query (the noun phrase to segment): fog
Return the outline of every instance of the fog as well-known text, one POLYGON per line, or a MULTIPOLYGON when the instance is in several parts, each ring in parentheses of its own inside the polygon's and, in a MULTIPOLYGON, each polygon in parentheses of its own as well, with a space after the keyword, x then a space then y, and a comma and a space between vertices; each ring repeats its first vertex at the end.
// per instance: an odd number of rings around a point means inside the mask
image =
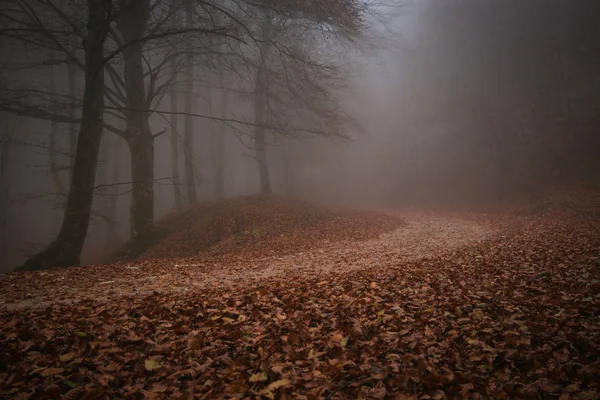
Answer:
MULTIPOLYGON (((600 122, 600 3, 594 0, 564 1, 517 1, 435 0, 404 3, 399 10, 386 9, 387 18, 373 22, 373 32, 368 38, 335 52, 324 42, 311 50, 315 59, 331 57, 339 67, 333 77, 324 75, 318 78, 331 83, 332 108, 321 113, 330 115, 336 106, 343 110, 340 117, 327 120, 312 108, 305 110, 300 101, 294 103, 284 88, 273 92, 287 98, 272 106, 279 130, 266 130, 268 173, 273 193, 338 207, 369 209, 386 208, 453 208, 488 210, 522 201, 534 201, 560 186, 596 182, 600 177, 599 134, 600 122), (304 128, 283 135, 285 126, 315 127, 313 134, 304 128)), ((2 107, 0 125, 2 140, 2 271, 8 271, 53 241, 61 224, 68 187, 70 139, 78 125, 32 118, 22 109, 15 113, 10 105, 18 100, 9 89, 44 88, 57 94, 36 99, 53 112, 61 112, 61 96, 68 96, 69 79, 74 79, 78 97, 84 86, 84 76, 63 65, 17 68, 40 57, 9 37, 3 37, 2 107), (53 125, 57 131, 56 142, 51 145, 49 135, 53 125), (49 148, 54 150, 55 166, 49 155, 49 148)), ((179 114, 155 112, 149 117, 150 129, 157 136, 154 142, 154 221, 176 210, 174 188, 182 193, 183 203, 189 203, 188 186, 182 184, 186 162, 193 165, 195 191, 201 203, 219 197, 217 180, 221 180, 225 197, 260 194, 261 180, 256 158, 255 125, 239 124, 254 115, 251 90, 245 85, 244 68, 228 63, 228 76, 241 76, 239 83, 224 90, 223 85, 232 80, 203 79, 209 61, 196 62, 194 80, 177 79, 151 106, 158 110, 169 110, 172 95, 179 97, 179 114), (173 178, 171 148, 174 129, 180 146, 179 181, 173 178), (193 143, 190 150, 184 140, 186 118, 193 118, 193 143), (193 89, 192 117, 183 115, 185 91, 193 89), (222 179, 218 174, 218 146, 222 146, 223 164, 222 179)), ((100 149, 91 223, 84 246, 82 263, 101 262, 106 254, 131 238, 132 180, 127 142, 105 128, 100 149)), ((105 121, 124 130, 123 121, 111 101, 106 101, 105 121)), ((252 50, 239 50, 249 58, 252 50)), ((325 98, 314 101, 325 105, 325 98)))

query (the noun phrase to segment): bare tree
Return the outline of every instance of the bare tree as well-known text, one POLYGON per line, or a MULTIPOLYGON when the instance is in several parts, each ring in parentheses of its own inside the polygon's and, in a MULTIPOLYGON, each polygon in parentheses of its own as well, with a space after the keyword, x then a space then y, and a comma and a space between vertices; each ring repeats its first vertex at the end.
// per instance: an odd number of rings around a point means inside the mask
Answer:
MULTIPOLYGON (((184 135, 183 142, 185 159, 184 172, 188 204, 196 204, 198 200, 197 201, 196 183, 194 167, 194 147, 193 142, 194 136, 194 123, 191 115, 194 108, 194 63, 193 48, 191 44, 188 46, 185 64, 185 87, 184 110, 186 114, 184 118, 184 135)), ((190 29, 193 25, 193 0, 186 0, 186 26, 190 29)))
MULTIPOLYGON (((58 133, 59 124, 55 121, 50 121, 49 148, 49 153, 50 171, 57 195, 57 202, 59 205, 63 203, 63 196, 66 196, 66 189, 60 173, 63 168, 60 164, 57 158, 60 153, 57 149, 58 133)), ((50 92, 57 93, 58 91, 56 87, 56 74, 57 72, 55 67, 51 66, 48 76, 50 92)))
POLYGON ((344 136, 349 120, 335 100, 334 92, 343 81, 340 77, 342 73, 337 60, 332 54, 343 50, 345 43, 357 37, 364 28, 360 19, 361 5, 356 2, 340 2, 332 0, 313 7, 306 4, 277 4, 273 2, 265 2, 252 10, 256 20, 256 62, 248 65, 254 72, 252 83, 255 128, 253 134, 255 153, 259 175, 261 193, 269 195, 272 191, 269 174, 267 151, 267 132, 279 133, 277 127, 298 126, 298 131, 330 136, 344 136), (327 42, 326 51, 321 48, 327 42))
POLYGON ((33 270, 53 266, 67 266, 79 264, 81 252, 88 228, 90 219, 98 154, 103 128, 104 96, 104 46, 111 17, 111 2, 104 0, 88 0, 87 35, 85 46, 85 87, 84 91, 81 121, 71 183, 64 217, 61 228, 55 240, 49 245, 47 249, 26 261, 20 269, 26 270, 33 270))
MULTIPOLYGON (((196 58, 208 50, 204 45, 206 36, 213 36, 236 40, 228 31, 230 24, 214 25, 210 16, 198 16, 191 1, 185 1, 186 26, 180 27, 175 25, 184 4, 180 1, 169 4, 152 3, 148 0, 120 0, 116 31, 112 31, 111 36, 117 49, 112 53, 122 55, 122 78, 115 65, 107 65, 113 88, 108 90, 107 100, 111 102, 114 109, 123 115, 128 127, 120 134, 128 142, 132 165, 132 196, 131 221, 132 241, 138 243, 140 249, 152 242, 154 225, 154 139, 165 132, 152 132, 148 120, 179 75, 183 66, 185 76, 184 123, 183 152, 185 156, 184 170, 188 201, 192 204, 197 202, 193 160, 193 132, 192 123, 194 82, 193 73, 196 58), (169 38, 185 38, 184 47, 169 38), (152 51, 146 50, 152 43, 152 51), (152 12, 152 25, 150 17, 152 12)), ((172 137, 172 155, 176 158, 177 154, 172 137)), ((172 133, 176 133, 177 124, 171 125, 172 133)), ((178 164, 175 158, 171 166, 178 164)), ((174 122, 176 114, 171 113, 174 122)))
MULTIPOLYGON (((171 174, 173 181, 173 191, 175 207, 178 211, 182 209, 183 203, 180 185, 179 172, 179 143, 178 118, 178 96, 180 92, 177 89, 176 84, 173 84, 170 89, 170 110, 172 114, 170 116, 170 138, 171 174)), ((178 76, 178 70, 176 62, 172 61, 171 74, 174 78, 178 76)))
MULTIPOLYGON (((213 133, 212 137, 213 141, 212 156, 214 176, 214 197, 218 199, 222 198, 225 193, 224 187, 225 181, 225 139, 227 132, 227 126, 221 123, 216 126, 213 122, 213 133)), ((220 90, 219 116, 222 118, 226 118, 229 99, 229 93, 225 90, 220 90)))
MULTIPOLYGON (((113 187, 113 190, 109 197, 110 204, 108 206, 107 217, 108 223, 106 227, 107 242, 111 249, 122 242, 121 238, 118 232, 117 225, 117 218, 118 204, 121 197, 117 187, 113 187)), ((116 183, 121 182, 121 163, 123 140, 118 136, 114 138, 113 147, 111 151, 112 157, 112 175, 110 180, 113 184, 116 183)))
POLYGON ((117 228, 117 220, 116 216, 117 210, 117 202, 120 196, 116 191, 114 184, 120 182, 121 148, 122 139, 115 135, 104 135, 102 142, 101 149, 102 161, 99 166, 98 178, 101 186, 97 191, 100 209, 98 213, 102 216, 105 236, 105 247, 110 250, 114 250, 120 242, 119 234, 117 228))
POLYGON ((150 0, 118 0, 119 15, 116 21, 121 37, 121 43, 128 45, 122 51, 123 63, 123 73, 122 77, 126 108, 124 112, 127 126, 125 138, 129 146, 131 157, 131 175, 132 189, 131 222, 132 236, 134 240, 148 243, 152 241, 154 226, 154 193, 153 189, 154 175, 154 139, 148 120, 149 116, 146 91, 143 48, 144 44, 143 38, 145 34, 150 14, 150 0))
POLYGON ((270 10, 263 11, 264 20, 260 27, 260 42, 258 43, 259 57, 259 62, 256 71, 254 94, 254 118, 256 125, 254 131, 254 141, 260 181, 260 190, 262 194, 272 194, 266 150, 265 126, 267 117, 266 112, 267 102, 266 95, 268 82, 266 74, 268 61, 270 56, 271 44, 274 39, 272 29, 273 22, 270 10))

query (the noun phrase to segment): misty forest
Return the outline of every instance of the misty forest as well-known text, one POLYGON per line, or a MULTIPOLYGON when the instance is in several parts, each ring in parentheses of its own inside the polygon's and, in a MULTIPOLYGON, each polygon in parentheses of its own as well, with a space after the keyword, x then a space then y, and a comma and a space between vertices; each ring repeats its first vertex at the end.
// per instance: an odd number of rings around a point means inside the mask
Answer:
POLYGON ((600 0, 1 0, 0 17, 0 399, 527 399, 600 400, 600 0))

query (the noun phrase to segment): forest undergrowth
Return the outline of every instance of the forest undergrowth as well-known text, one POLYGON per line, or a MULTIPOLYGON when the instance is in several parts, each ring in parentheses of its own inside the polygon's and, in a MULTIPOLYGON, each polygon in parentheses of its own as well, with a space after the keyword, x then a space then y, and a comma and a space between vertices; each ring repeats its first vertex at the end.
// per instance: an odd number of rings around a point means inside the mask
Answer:
POLYGON ((208 254, 169 260, 150 258, 114 264, 6 275, 0 277, 0 348, 0 391, 2 398, 57 399, 167 398, 362 399, 530 398, 553 399, 600 399, 600 220, 594 212, 572 215, 550 210, 536 213, 470 214, 394 211, 379 212, 363 226, 372 233, 358 237, 331 229, 317 243, 297 252, 256 254, 247 252, 208 254))

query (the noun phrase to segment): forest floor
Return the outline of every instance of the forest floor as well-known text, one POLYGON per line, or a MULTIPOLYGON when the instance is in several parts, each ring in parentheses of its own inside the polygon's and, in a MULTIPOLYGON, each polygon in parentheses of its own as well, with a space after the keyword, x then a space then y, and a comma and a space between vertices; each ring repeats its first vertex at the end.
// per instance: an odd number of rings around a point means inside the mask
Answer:
MULTIPOLYGON (((213 250, 182 258, 154 258, 156 249, 134 261, 0 276, 0 398, 63 399, 144 398, 191 398, 369 399, 521 398, 600 399, 600 214, 566 215, 550 210, 540 213, 471 214, 405 211, 336 215, 323 214, 297 233, 282 230, 271 236, 245 230, 240 251, 226 239, 227 251, 213 250), (268 243, 256 251, 251 250, 257 242, 268 243)), ((155 248, 170 249, 175 240, 167 238, 155 248)))

